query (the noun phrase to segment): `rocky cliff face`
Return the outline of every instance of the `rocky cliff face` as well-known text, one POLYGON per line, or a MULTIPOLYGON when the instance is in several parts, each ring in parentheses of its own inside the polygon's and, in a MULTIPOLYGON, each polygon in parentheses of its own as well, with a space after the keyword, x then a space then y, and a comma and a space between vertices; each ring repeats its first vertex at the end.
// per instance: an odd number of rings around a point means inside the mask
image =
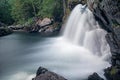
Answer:
POLYGON ((111 32, 113 29, 113 27, 119 26, 120 22, 120 14, 119 10, 120 6, 119 4, 120 4, 118 0, 115 1, 111 0, 88 0, 87 4, 88 4, 89 9, 93 12, 96 18, 99 22, 101 25, 102 23, 102 27, 109 32, 111 32))
POLYGON ((89 8, 94 14, 96 19, 99 23, 103 29, 104 29, 109 33, 106 36, 106 38, 110 46, 112 55, 111 60, 111 62, 112 66, 106 69, 105 70, 105 75, 108 80, 120 80, 120 76, 119 78, 120 74, 120 1, 118 0, 112 1, 114 0, 88 0, 87 3, 87 4, 89 8))

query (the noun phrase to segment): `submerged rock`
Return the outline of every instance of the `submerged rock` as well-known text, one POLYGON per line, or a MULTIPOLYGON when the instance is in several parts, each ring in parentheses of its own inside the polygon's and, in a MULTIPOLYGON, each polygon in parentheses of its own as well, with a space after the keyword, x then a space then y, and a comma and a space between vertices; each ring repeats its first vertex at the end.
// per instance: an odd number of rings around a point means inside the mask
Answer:
POLYGON ((37 69, 36 77, 31 80, 68 80, 63 77, 57 74, 46 69, 42 67, 39 67, 38 71, 37 69))

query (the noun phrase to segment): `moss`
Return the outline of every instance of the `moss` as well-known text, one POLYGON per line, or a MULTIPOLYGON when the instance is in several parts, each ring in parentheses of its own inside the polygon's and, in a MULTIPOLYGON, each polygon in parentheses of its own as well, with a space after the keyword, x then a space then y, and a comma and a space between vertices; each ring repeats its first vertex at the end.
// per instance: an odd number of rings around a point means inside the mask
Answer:
POLYGON ((111 75, 115 75, 117 73, 117 69, 114 67, 113 67, 110 72, 111 75))

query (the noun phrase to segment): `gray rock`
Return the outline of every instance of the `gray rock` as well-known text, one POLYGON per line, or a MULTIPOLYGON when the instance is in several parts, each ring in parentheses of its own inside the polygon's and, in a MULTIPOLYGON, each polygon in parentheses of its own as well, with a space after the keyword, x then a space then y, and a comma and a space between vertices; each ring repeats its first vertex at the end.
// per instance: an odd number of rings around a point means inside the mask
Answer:
POLYGON ((120 80, 120 71, 119 67, 115 66, 111 67, 110 67, 106 69, 105 68, 105 73, 104 74, 107 79, 108 80, 120 80))
POLYGON ((0 27, 5 26, 5 24, 1 22, 0 23, 0 27))
POLYGON ((112 56, 111 59, 112 65, 111 67, 106 69, 105 71, 105 75, 107 79, 108 80, 120 80, 120 66, 119 68, 120 64, 120 1, 118 0, 87 0, 87 3, 89 8, 93 13, 95 17, 95 18, 98 22, 100 24, 101 28, 105 29, 108 33, 106 36, 107 42, 109 43, 111 51, 112 56))
POLYGON ((12 25, 10 26, 7 27, 13 30, 21 30, 25 27, 22 25, 12 25))
POLYGON ((38 71, 37 69, 36 77, 31 80, 68 80, 59 75, 53 72, 47 70, 47 69, 40 67, 39 67, 38 71))
POLYGON ((104 80, 104 79, 100 77, 97 73, 94 73, 88 77, 88 80, 104 80))
POLYGON ((10 30, 12 29, 6 28, 1 27, 0 30, 0 37, 3 36, 10 34, 14 31, 10 30))
POLYGON ((113 23, 113 22, 118 23, 120 24, 120 11, 119 13, 120 4, 119 0, 114 1, 112 0, 88 0, 87 4, 88 2, 88 6, 93 12, 94 10, 94 14, 95 12, 102 20, 102 17, 104 21, 105 20, 106 21, 105 15, 109 20, 108 21, 108 22, 113 23), (101 14, 101 12, 100 10, 102 10, 104 12, 105 16, 101 14), (100 13, 97 12, 99 12, 100 11, 100 13))
POLYGON ((38 20, 37 25, 42 26, 40 27, 48 25, 52 23, 52 20, 49 18, 45 18, 42 20, 38 20))

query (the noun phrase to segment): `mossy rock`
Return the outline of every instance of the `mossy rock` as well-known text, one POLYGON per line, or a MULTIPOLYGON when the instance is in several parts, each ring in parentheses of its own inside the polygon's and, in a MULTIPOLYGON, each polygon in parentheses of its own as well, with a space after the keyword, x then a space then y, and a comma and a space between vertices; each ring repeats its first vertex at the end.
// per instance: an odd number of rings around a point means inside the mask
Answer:
POLYGON ((117 67, 113 67, 110 72, 111 75, 114 75, 119 71, 115 68, 117 67))

